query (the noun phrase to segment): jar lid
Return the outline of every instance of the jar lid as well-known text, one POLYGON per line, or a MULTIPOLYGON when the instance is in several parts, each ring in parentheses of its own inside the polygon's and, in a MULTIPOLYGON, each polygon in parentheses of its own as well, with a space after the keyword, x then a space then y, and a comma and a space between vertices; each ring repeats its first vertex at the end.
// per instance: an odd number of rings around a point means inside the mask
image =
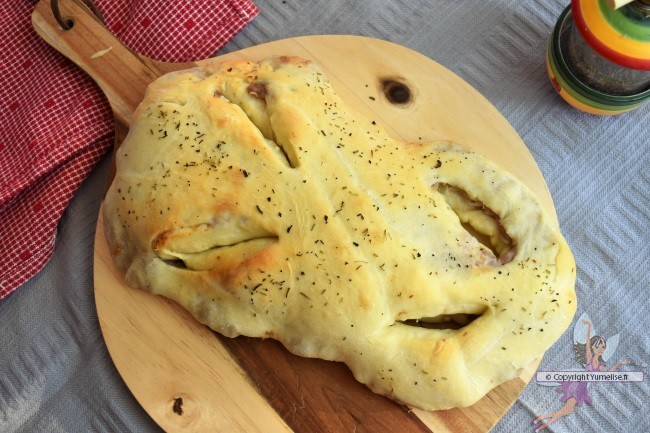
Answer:
POLYGON ((613 9, 608 6, 606 0, 571 0, 571 10, 577 27, 588 44, 603 57, 617 64, 631 69, 650 70, 650 4, 643 0, 638 0, 632 4, 628 4, 618 9, 613 9))

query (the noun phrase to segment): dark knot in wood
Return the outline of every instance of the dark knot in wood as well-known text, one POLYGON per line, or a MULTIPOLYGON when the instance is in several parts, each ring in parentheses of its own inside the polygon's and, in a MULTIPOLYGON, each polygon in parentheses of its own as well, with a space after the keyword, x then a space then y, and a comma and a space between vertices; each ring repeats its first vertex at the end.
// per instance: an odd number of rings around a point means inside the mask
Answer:
POLYGON ((174 399, 173 407, 172 408, 173 412, 177 414, 178 415, 183 415, 183 399, 180 397, 174 399))
POLYGON ((386 78, 381 80, 380 84, 385 96, 389 102, 399 105, 404 105, 410 102, 412 97, 412 93, 407 85, 393 78, 386 78))

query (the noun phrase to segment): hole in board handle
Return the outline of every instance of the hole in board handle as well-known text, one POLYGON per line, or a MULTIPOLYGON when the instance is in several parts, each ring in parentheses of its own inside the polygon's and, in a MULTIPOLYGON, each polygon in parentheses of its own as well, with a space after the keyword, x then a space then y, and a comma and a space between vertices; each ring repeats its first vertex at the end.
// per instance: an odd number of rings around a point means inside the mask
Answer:
POLYGON ((51 7, 53 15, 60 27, 64 30, 68 30, 72 29, 74 25, 74 21, 69 17, 63 17, 61 14, 60 9, 58 4, 58 0, 51 0, 51 7))
MULTIPOLYGON (((51 8, 55 19, 62 29, 67 31, 73 28, 75 23, 71 17, 63 17, 59 7, 58 0, 51 0, 51 8)), ((83 0, 84 4, 103 25, 105 25, 105 20, 101 12, 94 4, 92 0, 83 0)))

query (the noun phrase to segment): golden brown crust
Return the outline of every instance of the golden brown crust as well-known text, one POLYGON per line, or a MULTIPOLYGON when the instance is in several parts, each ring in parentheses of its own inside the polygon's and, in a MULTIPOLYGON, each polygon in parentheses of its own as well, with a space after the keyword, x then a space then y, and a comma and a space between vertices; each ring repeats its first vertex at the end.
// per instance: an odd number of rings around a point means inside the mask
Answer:
POLYGON ((576 308, 573 257, 557 226, 525 185, 482 157, 447 143, 405 144, 391 139, 377 124, 350 112, 315 65, 295 57, 274 57, 258 63, 233 62, 169 74, 152 84, 135 114, 132 127, 117 156, 117 174, 105 201, 106 235, 115 260, 129 284, 176 300, 199 320, 225 335, 271 336, 299 355, 344 361, 358 379, 376 392, 427 410, 469 405, 540 357, 568 326, 576 308), (472 322, 451 326, 434 323, 452 318, 472 322))

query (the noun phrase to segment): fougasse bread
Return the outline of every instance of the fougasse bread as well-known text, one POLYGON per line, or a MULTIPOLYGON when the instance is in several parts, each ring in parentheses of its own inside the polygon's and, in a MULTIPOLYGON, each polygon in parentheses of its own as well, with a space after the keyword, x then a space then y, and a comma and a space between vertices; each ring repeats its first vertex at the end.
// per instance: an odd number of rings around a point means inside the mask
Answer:
POLYGON ((277 56, 257 62, 235 61, 171 73, 152 83, 132 120, 131 129, 116 156, 116 175, 104 201, 105 230, 111 255, 128 285, 177 301, 200 322, 226 336, 242 335, 277 339, 294 354, 345 362, 359 382, 405 405, 430 410, 472 405, 494 387, 518 375, 542 355, 567 328, 576 310, 574 259, 556 223, 524 184, 484 157, 449 143, 403 143, 391 138, 380 125, 349 110, 317 66, 301 58, 277 56))

